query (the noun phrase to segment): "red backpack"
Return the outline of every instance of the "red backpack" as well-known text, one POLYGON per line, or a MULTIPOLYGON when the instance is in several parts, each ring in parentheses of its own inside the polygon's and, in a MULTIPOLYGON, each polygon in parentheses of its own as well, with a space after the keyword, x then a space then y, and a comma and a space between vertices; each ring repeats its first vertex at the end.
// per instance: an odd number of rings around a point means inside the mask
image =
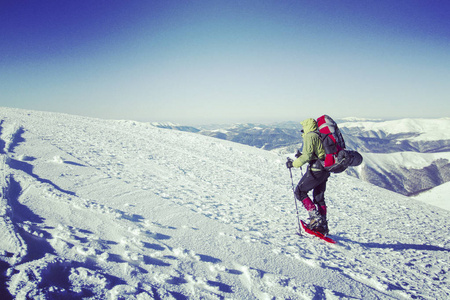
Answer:
POLYGON ((327 115, 323 115, 316 120, 319 128, 318 134, 322 142, 326 155, 323 164, 324 168, 330 172, 339 173, 344 171, 349 166, 357 166, 361 164, 363 159, 359 153, 355 151, 346 150, 345 141, 335 121, 327 115))

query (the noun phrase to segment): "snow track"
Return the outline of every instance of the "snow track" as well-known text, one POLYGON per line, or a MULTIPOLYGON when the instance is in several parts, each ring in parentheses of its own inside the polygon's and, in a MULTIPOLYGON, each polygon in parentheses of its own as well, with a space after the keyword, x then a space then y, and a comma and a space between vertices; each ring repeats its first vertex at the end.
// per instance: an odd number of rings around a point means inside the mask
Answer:
POLYGON ((344 175, 331 177, 327 193, 331 234, 339 243, 331 246, 313 238, 297 236, 295 209, 289 174, 284 165, 285 158, 270 152, 194 134, 160 129, 144 123, 93 119, 67 115, 0 108, 0 184, 2 188, 0 212, 0 276, 9 279, 0 289, 17 298, 50 298, 207 299, 407 299, 411 298, 442 299, 449 297, 449 213, 378 188, 344 175))

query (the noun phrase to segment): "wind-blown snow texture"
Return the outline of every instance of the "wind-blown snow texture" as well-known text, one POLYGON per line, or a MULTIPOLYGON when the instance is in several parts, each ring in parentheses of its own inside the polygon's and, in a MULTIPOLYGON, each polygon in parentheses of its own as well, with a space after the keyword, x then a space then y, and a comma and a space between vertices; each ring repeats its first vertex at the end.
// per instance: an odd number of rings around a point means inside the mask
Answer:
MULTIPOLYGON (((0 186, 0 293, 5 297, 50 299, 54 298, 167 299, 406 299, 415 298, 444 299, 450 297, 450 270, 449 212, 376 187, 345 175, 334 175, 330 178, 327 194, 331 235, 339 244, 331 245, 310 237, 296 236, 297 223, 291 183, 284 157, 263 150, 195 134, 162 129, 143 123, 94 119, 61 114, 0 108, 0 186)), ((300 179, 300 171, 294 170, 296 180, 300 179)), ((300 216, 306 219, 306 212, 301 208, 300 216)))

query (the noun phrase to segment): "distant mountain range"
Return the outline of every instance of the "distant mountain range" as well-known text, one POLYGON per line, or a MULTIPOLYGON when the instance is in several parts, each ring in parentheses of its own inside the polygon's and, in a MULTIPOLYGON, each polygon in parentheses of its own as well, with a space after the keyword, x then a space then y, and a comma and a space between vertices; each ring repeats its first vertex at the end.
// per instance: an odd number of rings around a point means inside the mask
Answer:
POLYGON ((339 124, 346 139, 347 146, 364 153, 365 163, 359 167, 348 171, 353 175, 374 184, 399 193, 410 196, 433 188, 446 182, 450 181, 450 118, 441 119, 407 119, 379 122, 346 122, 339 124))
MULTIPOLYGON (((434 119, 406 119, 386 121, 355 118, 345 118, 347 119, 336 120, 344 136, 348 148, 361 152, 364 158, 364 162, 360 167, 348 169, 347 173, 370 183, 404 195, 412 196, 450 181, 450 118, 434 119)), ((158 127, 193 132, 277 152, 281 154, 291 154, 302 147, 300 132, 301 126, 299 122, 285 122, 272 124, 257 124, 253 123, 226 125, 218 125, 198 128, 167 123, 152 123, 158 127)))

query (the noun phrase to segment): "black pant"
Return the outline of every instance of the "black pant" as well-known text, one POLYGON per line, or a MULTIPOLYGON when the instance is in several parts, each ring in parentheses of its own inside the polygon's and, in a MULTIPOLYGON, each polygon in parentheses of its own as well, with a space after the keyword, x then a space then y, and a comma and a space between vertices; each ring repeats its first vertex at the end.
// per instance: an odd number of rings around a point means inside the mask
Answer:
POLYGON ((327 170, 315 171, 311 171, 310 167, 309 165, 306 172, 299 182, 295 190, 295 197, 300 201, 301 201, 308 197, 308 192, 313 190, 313 199, 314 203, 320 206, 325 205, 324 194, 326 190, 326 186, 327 180, 331 174, 327 170))

